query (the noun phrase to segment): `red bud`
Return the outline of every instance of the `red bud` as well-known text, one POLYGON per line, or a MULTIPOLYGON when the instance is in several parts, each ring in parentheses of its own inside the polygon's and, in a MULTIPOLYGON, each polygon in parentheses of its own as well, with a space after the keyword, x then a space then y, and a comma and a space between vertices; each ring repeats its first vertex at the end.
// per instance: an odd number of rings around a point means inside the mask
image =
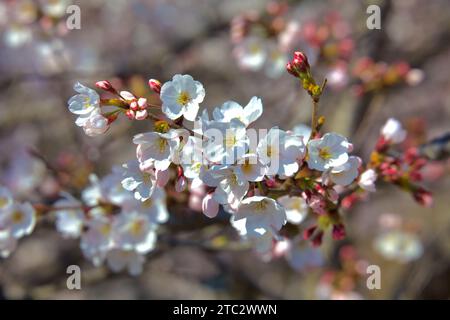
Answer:
POLYGON ((148 83, 151 89, 155 92, 159 94, 161 90, 161 82, 155 79, 150 79, 148 83))

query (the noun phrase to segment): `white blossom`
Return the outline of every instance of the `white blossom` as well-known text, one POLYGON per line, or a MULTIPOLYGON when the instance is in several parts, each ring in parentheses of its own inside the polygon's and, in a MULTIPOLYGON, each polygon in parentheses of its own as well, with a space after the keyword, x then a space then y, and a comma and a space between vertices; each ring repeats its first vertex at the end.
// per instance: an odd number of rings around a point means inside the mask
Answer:
POLYGON ((305 200, 301 197, 285 195, 286 196, 279 197, 277 200, 284 208, 286 212, 287 221, 293 224, 299 224, 304 221, 305 218, 308 213, 308 206, 305 200))
POLYGON ((288 58, 285 52, 281 51, 276 44, 272 43, 268 45, 268 50, 265 68, 265 73, 268 77, 273 78, 278 78, 284 73, 286 69, 286 65, 288 61, 288 58))
POLYGON ((135 199, 142 201, 148 200, 151 196, 153 192, 155 185, 156 179, 155 174, 153 168, 142 171, 139 165, 139 160, 133 160, 123 165, 124 170, 123 174, 124 178, 121 182, 123 188, 134 193, 135 199))
POLYGON ((216 187, 213 198, 220 204, 228 204, 234 207, 237 207, 248 191, 249 183, 241 174, 237 167, 233 166, 220 165, 218 166, 214 166, 208 170, 202 173, 201 177, 204 183, 212 187, 216 187))
POLYGON ((372 169, 367 169, 367 170, 363 172, 360 176, 358 183, 359 186, 363 189, 371 192, 375 192, 376 190, 375 183, 377 179, 377 173, 372 169))
POLYGON ((376 238, 374 242, 374 246, 377 251, 386 258, 390 260, 396 260, 400 262, 406 263, 419 258, 423 252, 423 246, 417 236, 411 233, 406 232, 399 230, 394 230, 383 233, 376 238))
POLYGON ((77 120, 76 124, 78 125, 80 123, 79 119, 82 119, 82 127, 86 135, 92 137, 104 134, 109 128, 109 123, 108 119, 101 114, 100 110, 94 110, 87 118, 80 116, 77 120))
POLYGON ((342 165, 334 167, 325 172, 324 172, 323 176, 330 179, 334 183, 338 185, 345 186, 349 185, 355 180, 359 173, 358 169, 361 163, 361 161, 358 157, 350 156, 347 162, 342 165))
POLYGON ((220 122, 229 122, 233 119, 236 119, 242 122, 246 127, 250 124, 258 119, 262 115, 263 109, 261 98, 253 97, 245 107, 243 107, 236 102, 232 101, 225 102, 222 106, 214 109, 213 114, 213 119, 220 122))
POLYGON ((346 163, 349 157, 347 153, 351 150, 351 146, 348 142, 346 138, 335 133, 326 133, 322 138, 310 140, 307 145, 308 149, 308 157, 307 161, 309 168, 321 171, 324 171, 331 168, 340 166, 346 163))
POLYGON ((95 266, 99 266, 103 261, 108 251, 113 248, 112 227, 112 222, 109 218, 105 216, 98 215, 91 219, 86 222, 88 230, 82 234, 81 239, 80 246, 84 255, 87 259, 91 260, 95 266))
POLYGON ((171 164, 173 156, 178 150, 180 143, 179 137, 185 134, 186 130, 173 130, 173 129, 166 133, 149 132, 136 135, 133 139, 133 143, 138 145, 137 148, 137 156, 140 163, 145 166, 153 164, 156 170, 166 170, 171 164))
POLYGON ((176 119, 182 116, 189 121, 194 121, 197 115, 199 109, 199 105, 203 100, 205 96, 205 91, 202 84, 200 82, 196 81, 189 75, 182 75, 178 74, 173 77, 172 81, 169 81, 163 84, 161 88, 160 96, 162 103, 162 110, 169 119, 176 119))
POLYGON ((17 239, 11 235, 9 230, 1 230, 0 228, 0 257, 2 258, 6 258, 16 249, 17 245, 17 239))
POLYGON ((54 205, 56 218, 56 227, 58 231, 65 237, 70 238, 78 238, 81 234, 83 229, 84 221, 84 213, 82 207, 82 203, 73 197, 69 194, 64 193, 63 198, 55 202, 54 205))
POLYGON ((34 229, 36 222, 36 214, 35 210, 31 204, 27 203, 17 203, 15 202, 5 210, 2 212, 0 212, 0 229, 8 229, 13 237, 17 239, 30 234, 34 229))
POLYGON ((240 159, 248 150, 249 142, 245 125, 239 119, 231 119, 230 122, 209 121, 203 122, 203 136, 207 139, 205 142, 204 149, 205 157, 212 162, 224 164, 232 164, 236 162, 236 159, 240 159))
POLYGON ((292 131, 293 131, 293 134, 297 136, 301 136, 304 144, 307 145, 308 142, 311 134, 311 127, 308 126, 303 124, 299 124, 294 127, 292 131))
POLYGON ((288 133, 275 127, 270 130, 258 143, 257 152, 259 158, 263 165, 268 166, 267 175, 273 175, 277 174, 288 177, 293 175, 299 170, 299 163, 303 158, 305 154, 305 147, 301 138, 297 136, 288 133))
POLYGON ((402 127, 401 123, 397 120, 393 118, 389 118, 385 124, 381 129, 381 135, 388 141, 392 143, 397 144, 403 142, 406 137, 407 133, 402 127))
POLYGON ((85 86, 78 82, 74 86, 74 90, 79 93, 69 99, 68 104, 70 112, 83 117, 79 121, 77 118, 77 125, 82 126, 88 119, 90 114, 95 110, 99 109, 100 97, 96 91, 85 86))
POLYGON ((279 231, 286 222, 287 219, 285 209, 273 199, 271 198, 260 196, 254 196, 242 200, 235 214, 235 220, 246 219, 246 223, 245 226, 248 234, 261 234, 261 229, 266 230, 272 230, 279 231))
POLYGON ((144 201, 137 200, 133 198, 123 203, 122 208, 122 212, 136 212, 145 215, 149 218, 150 222, 156 224, 161 224, 167 222, 169 218, 169 214, 167 209, 166 200, 166 194, 163 188, 155 187, 153 192, 150 198, 144 201))
POLYGON ((261 69, 266 59, 267 55, 267 51, 263 42, 259 38, 253 37, 247 38, 235 48, 234 53, 237 59, 239 65, 244 69, 253 71, 257 71, 261 69))
POLYGON ((0 212, 4 211, 2 210, 7 210, 13 203, 13 198, 11 192, 5 187, 0 186, 0 212))
POLYGON ((145 260, 143 255, 133 250, 112 249, 107 253, 106 258, 107 264, 110 269, 114 272, 120 272, 126 269, 131 276, 136 276, 142 273, 143 267, 145 260))
POLYGON ((254 182, 263 180, 265 175, 267 171, 267 166, 263 165, 256 154, 246 154, 240 159, 238 163, 237 170, 238 174, 244 178, 245 180, 254 182))
POLYGON ((136 212, 121 212, 114 221, 113 226, 114 243, 119 248, 125 250, 135 250, 139 253, 143 254, 151 251, 154 247, 156 239, 155 226, 150 220, 149 216, 136 212))

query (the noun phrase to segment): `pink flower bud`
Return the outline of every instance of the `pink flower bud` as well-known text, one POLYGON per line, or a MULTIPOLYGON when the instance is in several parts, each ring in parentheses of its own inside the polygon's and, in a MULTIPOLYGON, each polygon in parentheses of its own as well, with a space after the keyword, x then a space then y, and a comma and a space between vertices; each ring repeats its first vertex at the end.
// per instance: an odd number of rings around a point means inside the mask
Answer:
POLYGON ((433 198, 431 193, 422 188, 420 188, 414 192, 413 195, 414 199, 420 204, 426 207, 431 207, 433 204, 433 198))
POLYGON ((346 235, 345 226, 342 224, 334 224, 333 227, 332 232, 332 236, 334 240, 340 240, 344 239, 346 235))
POLYGON ((182 176, 178 178, 176 183, 175 186, 175 191, 179 193, 184 192, 182 191, 186 190, 187 185, 187 181, 185 177, 183 176, 182 176))
POLYGON ((203 214, 210 218, 212 218, 216 217, 219 211, 219 205, 213 198, 213 193, 208 193, 204 198, 202 204, 202 210, 203 214))
POLYGON ((158 187, 164 188, 167 184, 170 178, 170 173, 169 169, 165 169, 167 170, 156 170, 155 175, 156 179, 156 183, 158 187))
POLYGON ((295 66, 299 68, 303 72, 310 68, 310 66, 307 58, 305 54, 301 52, 297 51, 298 52, 294 52, 294 58, 293 62, 295 66))
POLYGON ((148 83, 151 89, 155 92, 159 94, 161 90, 161 82, 155 79, 150 79, 148 83))
POLYGON ((135 112, 132 110, 130 109, 125 112, 127 113, 125 113, 128 118, 128 119, 133 120, 135 119, 135 112))
POLYGON ((139 109, 138 102, 136 100, 132 100, 134 101, 131 101, 130 105, 130 109, 134 111, 138 111, 139 109))
POLYGON ((146 119, 148 115, 148 111, 144 109, 145 110, 141 110, 137 111, 135 116, 136 120, 144 120, 146 119))
POLYGON ((105 80, 101 80, 103 81, 99 81, 94 85, 99 88, 106 91, 111 91, 113 90, 113 86, 112 85, 109 81, 105 80))
POLYGON ((139 109, 141 109, 142 110, 147 108, 148 107, 147 100, 146 98, 139 98, 137 102, 139 109))
POLYGON ((297 72, 294 66, 291 62, 288 62, 286 65, 286 69, 288 72, 289 73, 295 77, 299 77, 298 76, 297 72))

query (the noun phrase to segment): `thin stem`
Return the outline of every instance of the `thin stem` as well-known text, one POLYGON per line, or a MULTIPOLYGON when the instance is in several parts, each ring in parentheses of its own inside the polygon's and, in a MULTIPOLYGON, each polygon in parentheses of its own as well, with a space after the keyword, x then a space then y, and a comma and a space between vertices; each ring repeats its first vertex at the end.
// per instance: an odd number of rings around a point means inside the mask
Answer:
POLYGON ((311 119, 311 132, 310 139, 313 139, 317 132, 317 119, 318 105, 318 101, 314 100, 313 101, 313 105, 311 119))

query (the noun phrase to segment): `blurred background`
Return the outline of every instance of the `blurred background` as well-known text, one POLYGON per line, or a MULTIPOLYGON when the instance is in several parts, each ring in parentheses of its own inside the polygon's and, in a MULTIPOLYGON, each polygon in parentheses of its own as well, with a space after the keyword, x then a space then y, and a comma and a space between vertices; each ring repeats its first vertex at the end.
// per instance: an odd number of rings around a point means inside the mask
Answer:
MULTIPOLYGON (((202 105, 210 110, 228 100, 235 100, 244 106, 253 95, 263 98, 264 112, 255 127, 291 129, 299 124, 308 124, 311 110, 309 98, 292 76, 281 71, 294 50, 302 50, 308 53, 316 79, 329 78, 329 85, 320 104, 320 113, 326 116, 325 131, 334 131, 347 136, 355 144, 355 152, 367 161, 382 126, 389 117, 398 118, 421 145, 441 136, 450 130, 450 4, 447 0, 345 1, 290 1, 277 4, 263 0, 93 0, 89 1, 51 0, 1 0, 0 6, 0 180, 20 198, 37 201, 54 192, 52 180, 46 172, 52 164, 63 164, 67 169, 66 177, 74 191, 86 185, 88 172, 105 175, 115 166, 134 158, 135 147, 131 142, 132 135, 149 129, 149 124, 119 119, 105 136, 89 138, 74 123, 74 117, 67 109, 67 101, 74 93, 72 86, 77 80, 92 88, 97 80, 109 79, 122 89, 153 99, 146 82, 152 77, 164 82, 177 73, 190 74, 206 87, 206 98, 202 105), (66 8, 73 3, 81 8, 81 30, 68 30, 66 8), (375 3, 381 8, 381 30, 368 30, 366 8, 375 3), (248 25, 261 20, 264 30, 248 31, 248 25), (29 148, 38 152, 39 157, 30 157, 29 148), (264 58, 260 57, 262 47, 268 48, 264 58)), ((449 162, 446 157, 432 155, 424 173, 425 184, 434 194, 434 205, 430 208, 419 207, 406 193, 392 187, 380 185, 378 191, 346 212, 347 239, 339 242, 326 241, 320 249, 320 263, 309 263, 307 254, 265 261, 249 250, 207 248, 188 241, 163 242, 156 251, 148 255, 143 274, 135 278, 125 274, 113 274, 105 268, 96 268, 82 257, 78 240, 65 240, 58 235, 51 220, 42 221, 31 236, 22 239, 16 251, 7 259, 0 260, 0 297, 7 299, 241 299, 348 299, 448 299, 450 295, 450 241, 449 162), (71 264, 79 264, 83 273, 82 290, 69 291, 66 287, 66 267, 71 264), (382 277, 380 290, 367 290, 365 267, 370 264, 380 265, 382 277), (395 252, 389 251, 390 240, 398 233, 409 235, 395 252)), ((181 237, 190 238, 199 232, 192 221, 205 225, 205 221, 176 203, 169 206, 169 212, 184 218, 189 226, 179 231, 181 237)))

